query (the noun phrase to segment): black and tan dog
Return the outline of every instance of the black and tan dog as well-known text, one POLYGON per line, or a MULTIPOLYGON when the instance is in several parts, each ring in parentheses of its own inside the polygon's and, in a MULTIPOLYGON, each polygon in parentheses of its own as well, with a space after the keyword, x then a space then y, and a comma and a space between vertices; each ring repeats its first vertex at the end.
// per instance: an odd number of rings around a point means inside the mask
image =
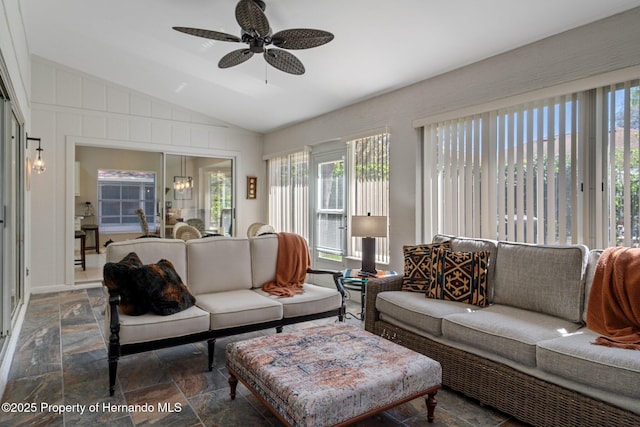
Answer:
POLYGON ((195 298, 186 287, 170 261, 163 259, 154 264, 144 265, 135 253, 131 252, 118 263, 106 263, 103 269, 104 282, 110 293, 117 293, 121 296, 120 308, 123 313, 129 315, 141 315, 151 311, 156 314, 163 315, 170 315, 186 309, 195 304, 195 298))

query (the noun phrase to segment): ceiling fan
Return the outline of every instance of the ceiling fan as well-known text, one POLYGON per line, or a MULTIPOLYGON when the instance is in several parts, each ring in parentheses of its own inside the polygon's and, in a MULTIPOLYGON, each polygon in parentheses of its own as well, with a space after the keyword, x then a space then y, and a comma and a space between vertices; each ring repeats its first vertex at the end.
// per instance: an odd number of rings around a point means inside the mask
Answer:
POLYGON ((266 6, 263 0, 239 0, 235 11, 236 19, 241 29, 241 37, 211 30, 186 27, 173 27, 173 29, 187 34, 210 39, 222 41, 247 43, 247 48, 232 51, 221 58, 218 64, 219 68, 228 68, 243 63, 249 59, 256 53, 262 53, 267 63, 284 72, 297 75, 304 74, 305 70, 304 65, 297 57, 283 49, 295 50, 313 48, 330 42, 334 37, 332 33, 323 30, 307 29, 292 29, 280 31, 273 34, 264 11, 266 6), (267 48, 270 44, 278 48, 267 48))

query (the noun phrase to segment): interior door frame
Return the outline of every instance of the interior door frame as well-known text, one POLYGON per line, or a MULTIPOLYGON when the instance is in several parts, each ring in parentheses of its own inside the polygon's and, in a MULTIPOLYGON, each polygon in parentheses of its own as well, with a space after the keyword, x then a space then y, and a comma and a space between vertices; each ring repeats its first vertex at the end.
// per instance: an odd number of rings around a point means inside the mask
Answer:
MULTIPOLYGON (((100 148, 151 152, 161 154, 162 158, 162 175, 166 181, 166 155, 180 155, 202 157, 232 159, 232 172, 234 185, 233 192, 233 211, 235 212, 238 190, 237 163, 241 152, 229 150, 219 150, 190 147, 186 146, 177 151, 176 146, 167 146, 148 143, 137 143, 133 144, 129 141, 100 139, 72 136, 67 136, 65 140, 66 148, 66 171, 65 223, 65 285, 75 285, 74 277, 75 267, 74 259, 75 241, 74 235, 75 197, 74 187, 75 183, 75 166, 76 146, 84 146, 100 148)), ((165 219, 164 215, 165 197, 164 192, 159 199, 162 208, 161 221, 161 230, 165 229, 165 219)))

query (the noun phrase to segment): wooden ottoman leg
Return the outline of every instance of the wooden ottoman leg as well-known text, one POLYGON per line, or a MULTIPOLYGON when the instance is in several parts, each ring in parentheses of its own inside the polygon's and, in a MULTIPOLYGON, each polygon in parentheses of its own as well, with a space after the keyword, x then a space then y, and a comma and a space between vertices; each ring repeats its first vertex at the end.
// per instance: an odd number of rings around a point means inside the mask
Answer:
POLYGON ((425 400, 426 400, 427 412, 427 416, 428 422, 432 423, 434 420, 434 416, 435 408, 437 404, 436 393, 437 395, 437 390, 433 392, 428 394, 425 400))
POLYGON ((232 374, 231 373, 228 380, 230 387, 230 396, 232 400, 234 400, 236 396, 236 389, 238 382, 237 378, 232 374))

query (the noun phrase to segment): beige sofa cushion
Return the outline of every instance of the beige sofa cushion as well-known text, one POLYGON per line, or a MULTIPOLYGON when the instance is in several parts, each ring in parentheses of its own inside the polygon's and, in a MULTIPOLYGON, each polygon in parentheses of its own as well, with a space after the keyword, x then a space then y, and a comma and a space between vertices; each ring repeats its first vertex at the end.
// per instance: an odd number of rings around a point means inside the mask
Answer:
POLYGON ((251 264, 249 242, 248 238, 211 237, 191 240, 186 242, 188 265, 189 288, 196 298, 201 294, 244 289, 248 291, 251 287, 251 264))
POLYGON ((185 242, 183 240, 175 239, 143 238, 119 242, 114 242, 107 246, 106 257, 106 262, 118 262, 131 252, 135 252, 144 265, 157 263, 160 259, 167 259, 172 263, 176 271, 185 284, 188 284, 187 261, 185 242))
POLYGON ((342 298, 338 290, 305 283, 303 286, 304 294, 294 295, 293 297, 281 298, 269 294, 260 289, 253 289, 256 293, 279 303, 283 305, 283 312, 284 318, 292 318, 307 315, 321 313, 338 309, 342 303, 342 298))
POLYGON ((250 238, 251 265, 252 283, 252 288, 261 288, 264 283, 275 280, 278 248, 279 244, 278 240, 278 236, 274 234, 260 236, 250 238))
MULTIPOLYGON (((165 316, 161 316, 151 313, 138 316, 131 316, 119 313, 120 327, 120 343, 125 344, 145 342, 188 335, 209 330, 209 313, 195 306, 193 306, 185 310, 172 315, 165 316)), ((106 310, 105 316, 106 324, 106 330, 110 331, 110 311, 106 310)))
POLYGON ((398 322, 411 326, 435 336, 442 336, 442 319, 449 314, 460 313, 465 313, 479 308, 463 303, 458 302, 425 298, 424 294, 420 293, 401 291, 388 291, 378 293, 376 300, 376 308, 384 319, 390 323, 398 324, 398 322))
POLYGON ((539 342, 537 348, 537 355, 538 367, 547 372, 589 386, 640 399, 640 356, 637 351, 591 344, 599 334, 583 327, 578 333, 563 337, 539 342))
POLYGON ((466 344, 474 348, 499 355, 530 367, 536 367, 536 343, 545 340, 559 337, 576 331, 581 325, 566 320, 544 314, 502 305, 494 305, 474 312, 454 314, 445 317, 442 322, 442 334, 445 338, 466 344))
POLYGON ((216 330, 280 320, 283 316, 283 306, 279 302, 258 294, 258 293, 248 289, 236 290, 203 294, 198 295, 196 302, 197 306, 210 313, 210 328, 216 330))
POLYGON ((559 317, 574 322, 581 322, 582 316, 584 293, 584 274, 587 262, 587 248, 582 245, 561 246, 557 245, 549 246, 503 242, 499 242, 495 270, 494 293, 494 303, 507 305, 559 317))

